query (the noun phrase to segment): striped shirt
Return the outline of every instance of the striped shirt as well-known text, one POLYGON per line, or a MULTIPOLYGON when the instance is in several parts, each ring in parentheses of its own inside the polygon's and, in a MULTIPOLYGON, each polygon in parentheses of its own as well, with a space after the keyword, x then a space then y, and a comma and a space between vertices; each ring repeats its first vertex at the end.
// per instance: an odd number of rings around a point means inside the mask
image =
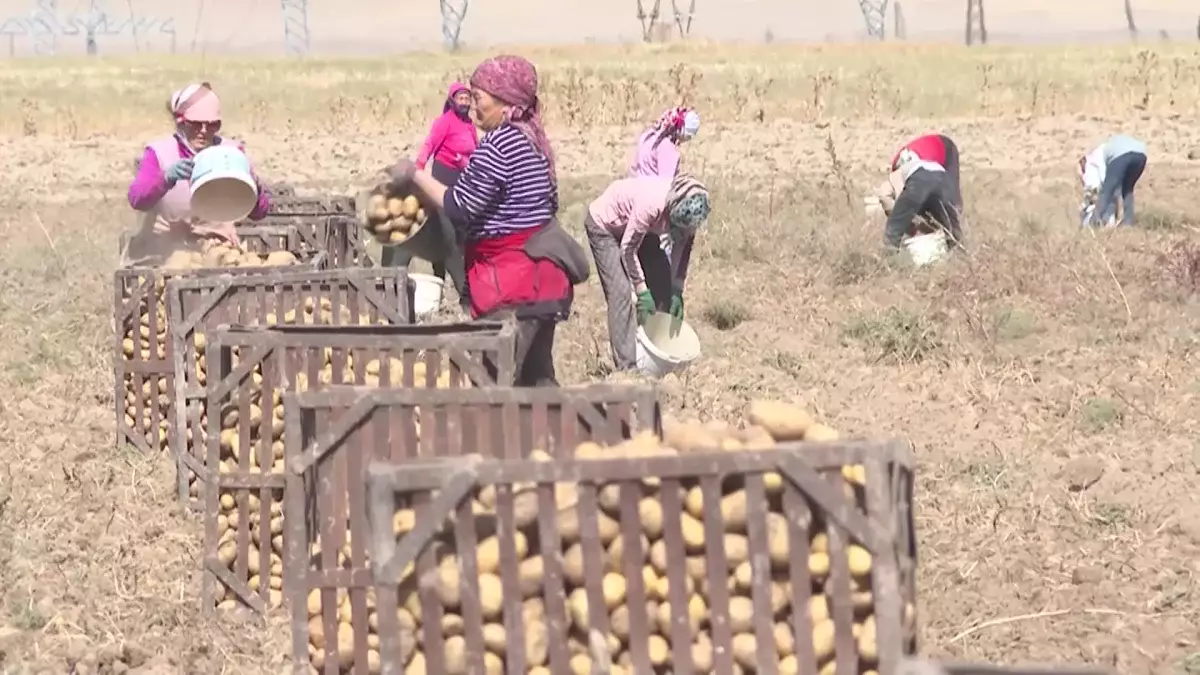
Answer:
POLYGON ((517 128, 506 123, 484 136, 459 179, 446 194, 444 211, 470 239, 489 237, 542 226, 554 216, 558 207, 557 185, 552 181, 546 160, 517 128))

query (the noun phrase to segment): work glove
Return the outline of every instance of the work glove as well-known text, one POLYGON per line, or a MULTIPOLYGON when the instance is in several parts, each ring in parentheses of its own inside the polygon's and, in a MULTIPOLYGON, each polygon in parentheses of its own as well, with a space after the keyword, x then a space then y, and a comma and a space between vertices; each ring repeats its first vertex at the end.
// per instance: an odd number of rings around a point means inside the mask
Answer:
POLYGON ((682 321, 684 314, 684 305, 682 293, 681 291, 676 291, 672 296, 670 301, 669 312, 672 317, 677 321, 682 321))
POLYGON ((194 165, 194 160, 191 158, 183 158, 172 164, 164 173, 164 178, 169 185, 173 185, 181 180, 190 180, 194 165))
POLYGON ((637 321, 639 325, 643 325, 647 319, 655 313, 655 305, 653 297, 649 290, 645 290, 637 293, 636 305, 637 321))

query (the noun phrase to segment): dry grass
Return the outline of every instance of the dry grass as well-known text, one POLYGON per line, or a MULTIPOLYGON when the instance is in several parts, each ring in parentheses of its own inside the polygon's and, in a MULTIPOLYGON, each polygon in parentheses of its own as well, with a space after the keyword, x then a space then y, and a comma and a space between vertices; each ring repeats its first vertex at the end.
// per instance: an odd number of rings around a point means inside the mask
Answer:
MULTIPOLYGON (((671 48, 530 51, 543 70, 552 134, 561 158, 563 219, 578 231, 584 206, 623 166, 634 130, 680 97, 700 107, 706 126, 684 160, 711 184, 718 208, 695 257, 687 302, 707 354, 686 376, 663 383, 672 410, 730 418, 753 395, 804 399, 834 426, 857 435, 908 437, 921 457, 918 502, 924 647, 932 655, 995 661, 1085 661, 1111 665, 1124 675, 1199 672, 1200 505, 1195 498, 1200 400, 1196 226, 1189 209, 1198 184, 1187 158, 1198 132, 1173 117, 1200 103, 1197 75, 1179 67, 1191 50, 985 50, 893 48, 671 48), (882 223, 865 219, 855 203, 902 138, 929 128, 945 130, 963 146, 968 250, 940 268, 917 272, 879 251, 882 223), (1149 139, 1152 155, 1139 195, 1147 227, 1092 236, 1075 227, 1073 159, 1117 127, 1149 139)), ((146 672, 281 672, 286 636, 280 627, 213 625, 198 616, 198 528, 173 505, 166 462, 113 449, 108 331, 116 234, 132 221, 122 195, 141 141, 164 130, 163 99, 184 80, 210 73, 226 99, 230 131, 245 137, 264 174, 311 191, 342 190, 419 140, 450 76, 465 72, 473 58, 428 55, 378 62, 26 62, 1 71, 0 121, 10 178, 0 198, 0 441, 0 671, 64 673, 70 664, 123 656, 146 672)), ((579 293, 578 315, 562 329, 558 355, 564 379, 577 383, 606 372, 602 299, 594 281, 579 293)))

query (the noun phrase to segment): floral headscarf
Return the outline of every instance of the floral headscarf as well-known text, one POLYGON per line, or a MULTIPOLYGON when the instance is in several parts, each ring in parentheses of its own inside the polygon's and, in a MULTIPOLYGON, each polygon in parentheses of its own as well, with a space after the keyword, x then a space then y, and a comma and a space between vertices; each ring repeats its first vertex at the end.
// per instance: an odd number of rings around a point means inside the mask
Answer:
POLYGON ((689 233, 695 232, 709 217, 711 210, 709 194, 705 186, 689 173, 681 172, 674 177, 667 199, 667 209, 671 230, 689 233))
POLYGON ((693 137, 698 131, 700 120, 698 113, 688 107, 673 107, 663 112, 652 128, 657 134, 659 139, 668 138, 674 142, 693 137))

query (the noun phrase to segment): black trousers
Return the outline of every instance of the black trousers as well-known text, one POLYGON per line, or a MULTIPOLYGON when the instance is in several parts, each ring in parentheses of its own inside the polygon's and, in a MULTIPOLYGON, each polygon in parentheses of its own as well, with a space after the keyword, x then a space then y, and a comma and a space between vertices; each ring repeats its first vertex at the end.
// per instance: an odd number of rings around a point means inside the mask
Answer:
MULTIPOLYGON (((429 224, 440 227, 448 249, 445 259, 438 261, 429 261, 432 265, 434 275, 443 279, 449 275, 460 298, 460 305, 469 306, 469 291, 466 280, 464 256, 460 239, 453 225, 443 212, 432 210, 428 213, 429 224)), ((398 246, 384 246, 381 264, 386 267, 407 267, 411 262, 412 254, 398 246)), ((457 180, 461 172, 432 159, 432 176, 441 183, 450 188, 457 180)))
MULTIPOLYGON (((553 351, 557 321, 547 318, 516 318, 516 352, 515 356, 516 372, 515 387, 558 387, 553 351)), ((480 321, 501 321, 515 318, 512 310, 501 310, 479 318, 480 321)))

